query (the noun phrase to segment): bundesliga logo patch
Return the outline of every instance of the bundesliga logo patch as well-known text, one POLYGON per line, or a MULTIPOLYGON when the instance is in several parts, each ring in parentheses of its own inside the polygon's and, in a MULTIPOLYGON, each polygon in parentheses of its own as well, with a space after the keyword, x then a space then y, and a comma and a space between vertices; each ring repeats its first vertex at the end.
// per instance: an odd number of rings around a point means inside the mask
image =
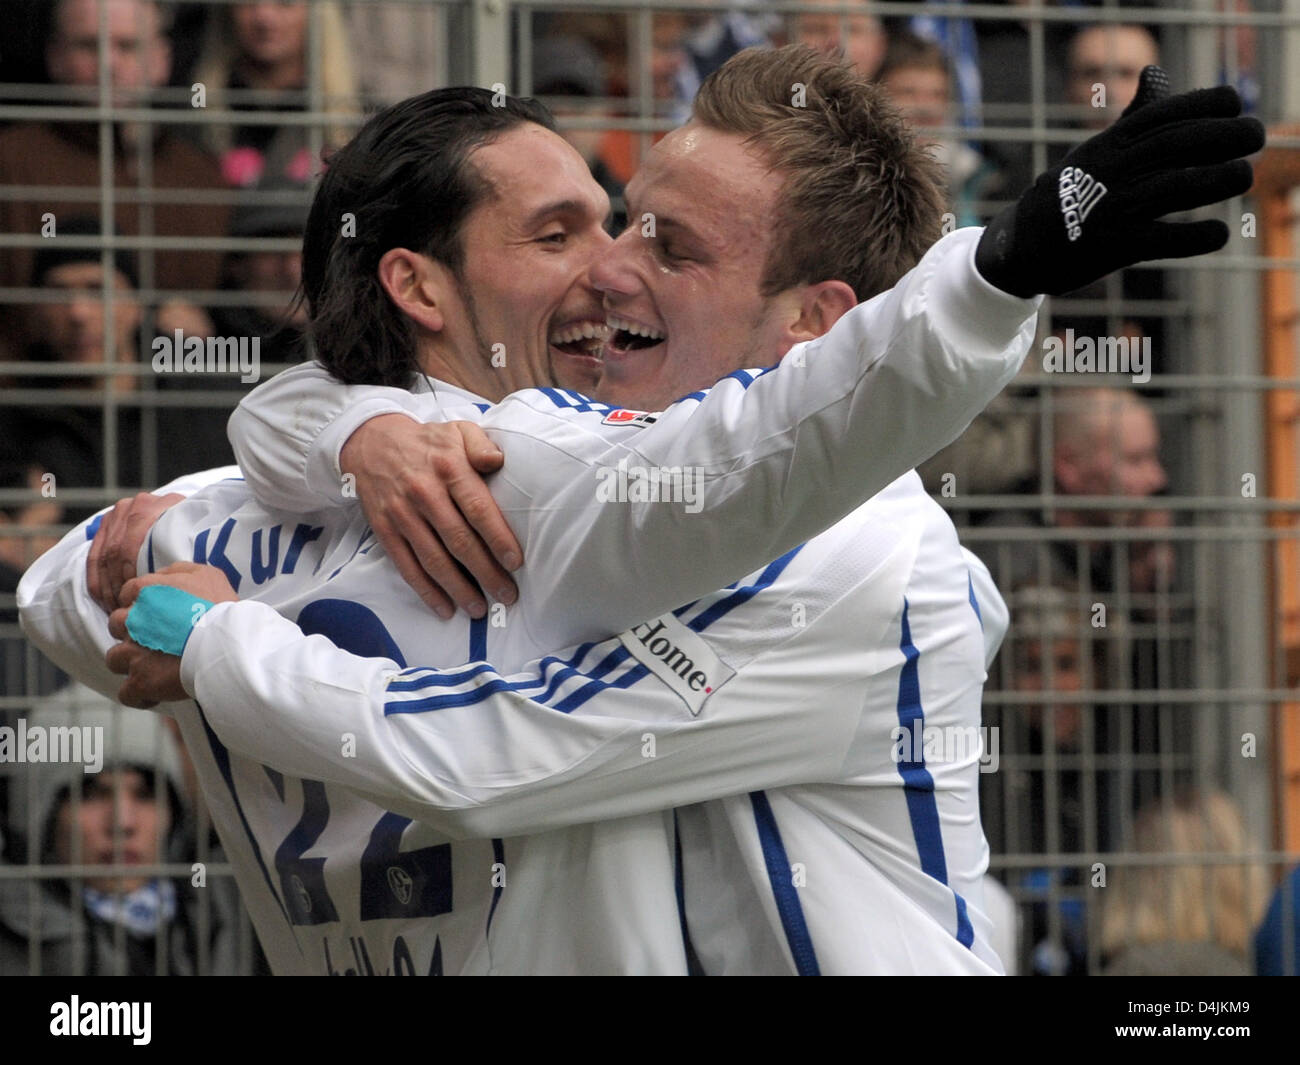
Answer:
POLYGON ((653 425, 658 419, 658 413, 638 411, 627 409, 618 409, 613 411, 602 420, 602 424, 611 425, 625 425, 646 426, 653 425))
POLYGON ((1107 187, 1077 167, 1065 167, 1061 173, 1058 184, 1060 205, 1067 231, 1068 238, 1072 243, 1082 234, 1082 223, 1090 212, 1108 191, 1107 187))

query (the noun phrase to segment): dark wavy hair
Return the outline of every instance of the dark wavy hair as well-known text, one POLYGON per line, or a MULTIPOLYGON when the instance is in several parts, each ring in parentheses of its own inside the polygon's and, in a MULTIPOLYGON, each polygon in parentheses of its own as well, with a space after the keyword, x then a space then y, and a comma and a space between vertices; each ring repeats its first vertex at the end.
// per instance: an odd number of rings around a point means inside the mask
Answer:
POLYGON ((340 381, 350 384, 378 384, 408 387, 417 366, 412 322, 389 300, 378 279, 378 262, 387 251, 401 246, 432 257, 460 276, 464 259, 462 228, 471 212, 494 193, 469 160, 470 152, 511 129, 528 122, 554 130, 553 118, 544 106, 528 98, 501 97, 478 87, 457 87, 430 91, 395 104, 370 117, 348 144, 331 156, 309 212, 303 247, 303 291, 309 307, 309 328, 319 361, 340 381))

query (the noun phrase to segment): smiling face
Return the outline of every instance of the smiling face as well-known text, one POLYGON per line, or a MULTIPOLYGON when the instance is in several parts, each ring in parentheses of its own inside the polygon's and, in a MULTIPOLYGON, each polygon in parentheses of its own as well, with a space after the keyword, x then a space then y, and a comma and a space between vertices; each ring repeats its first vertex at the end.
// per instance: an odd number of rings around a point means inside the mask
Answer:
POLYGON ((599 348, 606 331, 600 297, 590 286, 589 267, 612 240, 602 227, 609 210, 608 197, 594 180, 581 156, 562 137, 531 122, 510 130, 473 152, 469 160, 494 191, 468 217, 463 228, 464 267, 447 307, 440 344, 449 345, 462 362, 492 368, 497 387, 477 386, 490 399, 518 388, 558 381, 565 386, 589 393, 600 372, 599 348))
POLYGON ((761 282, 771 247, 772 221, 783 181, 738 137, 691 123, 664 137, 626 189, 630 225, 592 271, 592 279, 603 296, 613 334, 605 347, 604 372, 597 395, 605 402, 656 410, 743 367, 777 363, 793 342, 784 325, 782 302, 762 295, 761 282))

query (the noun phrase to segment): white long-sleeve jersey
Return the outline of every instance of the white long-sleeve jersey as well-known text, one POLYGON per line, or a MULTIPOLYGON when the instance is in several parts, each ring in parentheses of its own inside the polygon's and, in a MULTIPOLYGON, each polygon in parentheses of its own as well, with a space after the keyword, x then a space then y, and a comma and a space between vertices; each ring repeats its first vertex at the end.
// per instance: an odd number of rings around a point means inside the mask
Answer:
POLYGON ((1001 967, 989 945, 980 884, 989 857, 979 818, 980 702, 986 653, 980 606, 1004 617, 986 574, 960 550, 952 524, 910 473, 830 530, 731 586, 615 637, 558 652, 506 677, 482 662, 451 670, 406 665, 407 656, 359 658, 299 629, 260 603, 218 606, 195 629, 183 659, 183 679, 230 750, 254 751, 281 771, 354 788, 386 807, 457 837, 504 835, 510 877, 488 941, 492 963, 504 971, 582 970, 594 923, 632 957, 644 957, 647 936, 672 936, 667 921, 673 889, 663 858, 674 845, 681 904, 692 944, 709 973, 993 973, 1001 967), (355 735, 355 757, 339 757, 339 736, 355 735), (677 805, 675 829, 654 813, 677 805), (248 714, 249 705, 276 707, 266 718, 248 714), (606 845, 628 866, 612 869, 606 845))
MULTIPOLYGON (((217 605, 195 626, 182 660, 183 680, 196 699, 176 713, 263 941, 278 971, 513 972, 682 972, 681 913, 706 972, 997 972, 979 894, 988 855, 978 817, 979 707, 988 639, 980 632, 979 605, 998 607, 983 570, 970 569, 949 521, 910 473, 827 532, 739 582, 615 638, 567 649, 505 677, 483 662, 445 670, 412 665, 432 623, 378 552, 356 552, 369 536, 361 522, 307 544, 290 568, 318 571, 314 581, 278 581, 286 600, 217 605)), ((227 528, 226 564, 251 571, 267 516, 239 482, 227 482, 168 512, 150 538, 154 565, 191 557, 198 508, 227 528)), ((84 568, 85 532, 40 561, 57 573, 84 568)))
MULTIPOLYGON (((665 413, 653 427, 609 423, 609 410, 555 392, 518 397, 483 418, 507 452, 508 475, 493 487, 520 532, 536 574, 552 555, 536 549, 560 528, 557 571, 605 575, 581 588, 603 602, 585 609, 559 578, 534 580, 533 615, 523 600, 503 625, 434 622, 380 560, 356 510, 295 522, 258 510, 239 485, 216 488, 167 514, 146 549, 148 567, 191 556, 224 567, 243 595, 262 599, 302 625, 362 654, 444 663, 494 656, 508 668, 594 628, 612 632, 694 594, 721 581, 700 559, 710 554, 760 552, 778 542, 772 528, 710 539, 702 553, 694 549, 701 527, 674 528, 692 511, 668 503, 593 505, 571 486, 585 456, 615 468, 617 457, 663 467, 693 453, 685 442, 723 440, 723 460, 707 459, 704 514, 779 524, 768 499, 774 485, 803 518, 821 502, 843 499, 848 472, 836 456, 856 452, 861 492, 889 468, 889 453, 862 449, 874 434, 859 424, 898 410, 899 396, 925 382, 932 395, 945 394, 945 379, 988 391, 1017 366, 1032 332, 1033 305, 994 293, 980 310, 989 326, 982 338, 965 337, 977 309, 953 322, 919 326, 948 277, 940 259, 869 310, 861 309, 793 374, 742 375, 665 413), (909 343, 923 371, 877 373, 864 383, 860 363, 906 362, 894 346, 909 343), (813 474, 807 451, 828 456, 818 474, 824 493, 801 491, 798 482, 813 474), (848 361, 850 383, 837 385, 812 371, 848 361), (754 510, 745 516, 740 486, 752 483, 754 510), (613 541, 591 532, 604 522, 618 530, 613 541), (566 533, 589 553, 565 555, 566 533), (683 567, 678 539, 691 546, 690 565, 683 567), (405 597, 400 618, 386 613, 405 597)), ((679 971, 683 961, 674 899, 664 897, 661 874, 672 877, 671 835, 661 814, 543 833, 524 840, 454 843, 455 826, 407 822, 403 814, 363 803, 321 774, 314 780, 265 770, 260 739, 241 752, 223 743, 199 709, 179 713, 203 783, 265 945, 279 971, 679 971), (508 928, 562 928, 549 945, 544 936, 487 932, 494 919, 508 928), (557 908, 552 921, 536 924, 547 904, 557 908), (548 878, 550 891, 527 891, 548 878)), ((24 622, 34 640, 70 671, 110 692, 116 684, 98 660, 109 641, 84 589, 84 549, 75 534, 33 568, 19 590, 24 622)), ((343 733, 334 740, 341 759, 363 733, 343 733)), ((935 430, 933 447, 954 430, 935 430)), ((909 442, 931 431, 911 427, 909 442)))

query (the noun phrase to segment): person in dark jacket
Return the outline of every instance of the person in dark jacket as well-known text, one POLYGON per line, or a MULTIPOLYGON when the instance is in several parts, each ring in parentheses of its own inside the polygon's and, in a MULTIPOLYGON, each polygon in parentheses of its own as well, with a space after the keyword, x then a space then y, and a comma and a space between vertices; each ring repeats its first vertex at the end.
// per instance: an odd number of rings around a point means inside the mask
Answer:
POLYGON ((17 730, 0 740, 24 746, 25 762, 6 757, 10 780, 9 829, 5 837, 5 859, 47 866, 138 866, 140 870, 38 880, 35 892, 26 878, 0 878, 0 975, 150 975, 235 974, 248 970, 248 950, 240 961, 239 900, 230 881, 209 876, 205 863, 195 863, 181 749, 162 717, 121 707, 83 686, 72 685, 36 703, 17 730), (186 877, 159 876, 151 868, 167 862, 184 862, 191 870, 186 877), (33 751, 44 758, 61 760, 32 761, 33 751))

